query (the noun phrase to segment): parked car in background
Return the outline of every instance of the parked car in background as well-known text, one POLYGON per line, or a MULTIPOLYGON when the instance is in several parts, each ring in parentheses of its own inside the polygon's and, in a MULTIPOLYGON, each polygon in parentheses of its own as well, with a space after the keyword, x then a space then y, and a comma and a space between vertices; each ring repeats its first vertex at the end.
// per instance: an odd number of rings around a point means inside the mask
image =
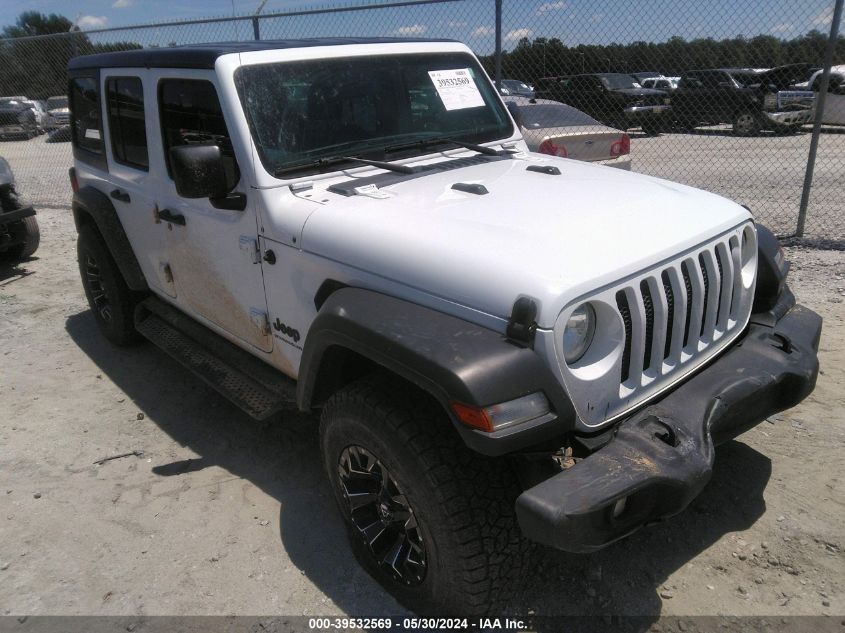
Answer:
POLYGON ((531 98, 535 98, 536 95, 534 87, 520 80, 508 79, 501 79, 501 86, 507 89, 509 95, 531 98))
POLYGON ((665 115, 669 109, 669 97, 665 91, 642 88, 632 75, 619 73, 601 73, 559 77, 543 78, 538 82, 537 91, 538 97, 562 102, 575 107, 611 127, 623 130, 633 127, 640 127, 647 134, 657 134, 664 126, 666 122, 665 115))
POLYGON ((43 102, 39 100, 27 100, 22 102, 23 104, 31 109, 35 118, 38 134, 43 133, 46 129, 45 125, 46 125, 48 117, 47 111, 43 102))
POLYGON ((69 124, 69 115, 68 100, 67 96, 54 96, 47 99, 46 104, 47 113, 46 130, 53 130, 69 124))
POLYGON ((645 88, 660 90, 670 93, 677 89, 679 78, 660 76, 658 77, 652 77, 645 79, 641 82, 642 87, 645 88))
POLYGON ((640 71, 629 74, 634 78, 636 82, 643 86, 646 80, 660 77, 664 76, 660 73, 655 71, 640 71))
MULTIPOLYGON (((822 123, 826 125, 841 125, 845 126, 845 65, 840 65, 831 67, 831 72, 827 94, 822 119, 822 123)), ((817 96, 820 88, 823 70, 818 70, 809 79, 808 86, 817 96)))
POLYGON ((695 70, 683 74, 677 90, 672 94, 673 118, 681 128, 724 123, 732 124, 734 133, 741 136, 753 136, 765 128, 780 133, 792 133, 811 120, 815 96, 811 91, 790 89, 791 85, 805 76, 809 66, 804 63, 761 71, 731 68, 695 70))
POLYGON ((606 126, 583 112, 571 106, 554 101, 511 96, 503 99, 518 125, 530 150, 554 156, 564 157, 626 169, 631 169, 630 138, 625 132, 606 126))
POLYGON ((0 156, 0 262, 12 260, 16 261, 30 257, 37 250, 40 240, 40 233, 34 209, 21 201, 15 187, 15 179, 11 168, 6 160, 0 156))
POLYGON ((18 95, 16 96, 6 96, 0 97, 0 106, 9 104, 13 102, 18 102, 25 101, 29 100, 27 96, 18 95))
POLYGON ((39 134, 39 127, 37 122, 35 113, 31 107, 24 105, 24 103, 16 101, 10 101, 4 104, 0 104, 0 139, 17 138, 24 138, 29 139, 39 134))

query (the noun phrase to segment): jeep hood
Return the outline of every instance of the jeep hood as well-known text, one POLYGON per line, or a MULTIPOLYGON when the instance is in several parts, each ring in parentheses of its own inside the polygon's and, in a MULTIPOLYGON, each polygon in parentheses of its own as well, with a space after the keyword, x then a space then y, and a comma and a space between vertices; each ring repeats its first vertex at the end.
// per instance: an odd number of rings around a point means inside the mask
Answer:
POLYGON ((325 193, 325 203, 312 212, 302 231, 301 249, 504 320, 510 316, 514 300, 523 295, 534 298, 539 306, 538 325, 552 327, 562 307, 579 297, 669 258, 747 220, 751 215, 741 206, 713 194, 655 178, 569 159, 544 158, 531 154, 532 160, 503 160, 432 174, 383 187, 386 198, 325 193), (482 184, 489 193, 480 195, 453 189, 456 183, 482 184), (562 175, 550 175, 526 170, 529 165, 557 166, 562 175))

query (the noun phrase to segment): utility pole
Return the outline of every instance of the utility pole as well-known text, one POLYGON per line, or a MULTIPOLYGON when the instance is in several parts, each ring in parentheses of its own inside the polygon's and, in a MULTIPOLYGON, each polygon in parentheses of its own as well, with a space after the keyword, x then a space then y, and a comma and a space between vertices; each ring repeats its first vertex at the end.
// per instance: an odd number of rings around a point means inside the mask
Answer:
POLYGON ((502 70, 502 0, 495 0, 495 81, 497 90, 501 90, 502 70))
POLYGON ((257 9, 253 15, 252 21, 253 25, 254 39, 257 41, 261 39, 260 34, 259 20, 259 16, 262 11, 268 0, 262 0, 259 5, 257 9))
POLYGON ((796 232, 796 237, 803 237, 804 233, 810 192, 812 183, 824 108, 827 94, 834 52, 838 38, 839 25, 842 19, 843 9, 843 0, 836 0, 833 13, 829 39, 823 64, 824 68, 820 81, 819 90, 815 106, 815 116, 812 135, 799 210, 796 232))

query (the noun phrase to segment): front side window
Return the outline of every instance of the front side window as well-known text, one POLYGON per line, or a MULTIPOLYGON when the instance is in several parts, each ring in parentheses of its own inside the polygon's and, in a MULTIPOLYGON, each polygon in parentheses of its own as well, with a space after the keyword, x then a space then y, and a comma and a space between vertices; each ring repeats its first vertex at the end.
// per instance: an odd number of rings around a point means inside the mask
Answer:
POLYGON ((170 161, 170 149, 177 146, 190 144, 209 145, 217 145, 220 149, 223 157, 228 189, 233 188, 240 179, 240 175, 231 140, 215 88, 211 82, 206 80, 180 79, 164 79, 159 82, 159 103, 164 151, 168 174, 172 176, 170 161))
MULTIPOLYGON (((417 141, 448 138, 477 143, 489 142, 510 137, 513 133, 512 124, 493 87, 473 57, 460 53, 448 54, 418 54, 358 57, 278 63, 241 67, 236 74, 236 83, 258 153, 266 170, 278 176, 322 167, 319 161, 352 155, 378 159, 394 159, 409 151, 396 149, 417 141)), ((414 152, 426 151, 421 144, 414 152)))
POLYGON ((108 121, 113 154, 116 161, 146 171, 149 167, 142 82, 138 77, 107 78, 106 85, 108 121))
POLYGON ((78 148, 94 154, 102 154, 103 150, 98 81, 93 77, 76 77, 71 80, 70 93, 72 116, 72 138, 74 146, 78 148))

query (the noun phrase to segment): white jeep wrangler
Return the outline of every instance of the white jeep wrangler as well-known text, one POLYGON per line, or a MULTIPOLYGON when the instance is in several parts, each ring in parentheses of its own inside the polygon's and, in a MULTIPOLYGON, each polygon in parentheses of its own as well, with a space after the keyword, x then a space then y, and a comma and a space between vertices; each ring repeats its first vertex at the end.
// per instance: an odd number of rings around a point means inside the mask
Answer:
POLYGON ((256 419, 265 419, 291 405, 319 414, 322 457, 355 553, 366 568, 405 604, 419 611, 465 613, 493 608, 514 588, 532 541, 575 552, 593 551, 686 507, 710 478, 715 446, 804 398, 815 386, 821 319, 795 302, 785 283, 787 267, 777 241, 741 205, 690 187, 587 163, 530 153, 486 73, 467 47, 457 42, 373 39, 252 42, 119 52, 76 58, 69 65, 74 165, 71 175, 82 284, 100 329, 116 345, 146 337, 256 419))

